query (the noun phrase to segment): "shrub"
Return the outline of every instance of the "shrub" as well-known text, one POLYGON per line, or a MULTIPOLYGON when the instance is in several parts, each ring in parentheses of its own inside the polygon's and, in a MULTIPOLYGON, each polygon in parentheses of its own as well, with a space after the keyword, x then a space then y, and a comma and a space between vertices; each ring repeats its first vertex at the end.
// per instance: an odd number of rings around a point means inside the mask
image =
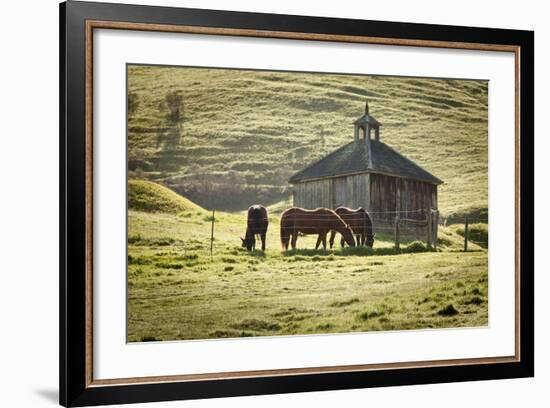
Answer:
POLYGON ((342 307, 346 306, 359 302, 359 299, 357 298, 352 298, 352 299, 341 301, 336 301, 330 304, 329 306, 334 307, 342 307))
POLYGON ((450 304, 445 307, 441 309, 437 312, 438 315, 445 316, 453 316, 459 313, 459 311, 451 304, 450 304))
MULTIPOLYGON (((469 224, 469 240, 484 248, 488 248, 488 225, 483 223, 479 223, 475 224, 469 224)), ((464 224, 456 228, 456 232, 463 237, 465 233, 464 224)))
POLYGON ((225 338, 246 337, 250 337, 254 336, 254 333, 250 332, 233 330, 216 330, 214 331, 209 333, 209 336, 213 338, 225 338))
POLYGON ((166 269, 182 269, 183 267, 183 265, 179 263, 161 262, 157 262, 159 263, 155 263, 155 266, 159 268, 166 269))
POLYGON ((407 253, 416 253, 425 252, 429 250, 428 248, 423 242, 419 241, 414 241, 407 245, 406 247, 403 251, 407 253))
POLYGON ((138 94, 134 92, 130 92, 129 94, 128 92, 127 105, 128 115, 130 116, 134 114, 137 110, 139 106, 139 98, 138 94))
POLYGON ((277 331, 281 329, 281 326, 277 323, 272 323, 257 319, 246 319, 238 323, 231 325, 232 328, 239 330, 267 331, 277 331))
POLYGON ((470 305, 479 305, 484 303, 484 301, 481 297, 477 296, 474 296, 469 300, 465 302, 465 304, 470 305))
POLYGON ((154 336, 144 336, 141 338, 141 342, 147 342, 158 341, 161 339, 158 339, 154 336))
POLYGON ((361 319, 364 320, 374 319, 373 318, 384 316, 391 313, 394 309, 386 304, 376 305, 372 310, 368 310, 361 313, 357 316, 361 319))
POLYGON ((469 229, 469 239, 484 248, 488 248, 488 228, 487 224, 473 224, 469 229))
POLYGON ((151 259, 149 259, 145 257, 137 256, 139 257, 134 257, 130 255, 128 255, 128 264, 133 265, 147 265, 152 263, 151 259))
POLYGON ((136 234, 134 235, 129 235, 128 238, 128 244, 134 244, 139 243, 142 239, 141 235, 140 234, 136 234))

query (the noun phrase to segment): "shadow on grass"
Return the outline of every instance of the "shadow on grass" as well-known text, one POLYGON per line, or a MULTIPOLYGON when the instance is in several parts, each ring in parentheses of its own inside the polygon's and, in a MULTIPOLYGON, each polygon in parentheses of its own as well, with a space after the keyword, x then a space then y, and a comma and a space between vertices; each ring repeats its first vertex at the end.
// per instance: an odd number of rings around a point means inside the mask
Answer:
POLYGON ((266 258, 266 253, 260 249, 257 249, 253 251, 249 251, 245 248, 240 246, 231 249, 226 252, 227 254, 234 255, 244 256, 246 255, 254 257, 262 258, 266 258))
POLYGON ((334 254, 338 251, 333 250, 313 249, 309 249, 305 248, 303 249, 292 249, 284 251, 283 250, 283 255, 286 256, 293 256, 297 255, 308 256, 328 256, 334 254))
POLYGON ((264 258, 266 257, 266 253, 263 251, 259 250, 251 251, 246 251, 246 249, 243 253, 249 256, 260 258, 264 258))
POLYGON ((318 249, 296 249, 288 250, 283 252, 283 256, 294 256, 298 255, 303 256, 346 256, 374 256, 395 255, 411 253, 434 252, 437 250, 428 247, 423 243, 419 241, 415 241, 398 249, 394 247, 371 248, 362 246, 363 247, 347 247, 339 249, 328 250, 318 249))

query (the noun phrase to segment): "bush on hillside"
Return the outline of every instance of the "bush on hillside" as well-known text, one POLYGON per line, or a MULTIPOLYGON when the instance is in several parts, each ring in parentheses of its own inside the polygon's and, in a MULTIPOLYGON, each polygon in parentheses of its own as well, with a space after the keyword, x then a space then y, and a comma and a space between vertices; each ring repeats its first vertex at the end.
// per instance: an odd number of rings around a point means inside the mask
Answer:
MULTIPOLYGON (((475 224, 472 224, 468 226, 469 234, 469 240, 475 243, 484 248, 488 248, 488 225, 483 223, 479 223, 475 224)), ((456 226, 456 232, 464 238, 465 230, 464 225, 456 226)))

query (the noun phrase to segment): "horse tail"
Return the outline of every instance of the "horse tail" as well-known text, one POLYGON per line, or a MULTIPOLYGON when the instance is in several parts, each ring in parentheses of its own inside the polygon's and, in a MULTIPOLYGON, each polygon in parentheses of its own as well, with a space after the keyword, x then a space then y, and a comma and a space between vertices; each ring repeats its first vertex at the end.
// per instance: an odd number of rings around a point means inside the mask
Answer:
POLYGON ((367 211, 365 211, 365 230, 367 235, 372 235, 372 231, 373 227, 372 221, 367 211))
POLYGON ((365 245, 368 237, 372 237, 373 235, 373 226, 372 221, 366 209, 364 213, 365 215, 364 222, 365 220, 363 239, 363 244, 365 245))

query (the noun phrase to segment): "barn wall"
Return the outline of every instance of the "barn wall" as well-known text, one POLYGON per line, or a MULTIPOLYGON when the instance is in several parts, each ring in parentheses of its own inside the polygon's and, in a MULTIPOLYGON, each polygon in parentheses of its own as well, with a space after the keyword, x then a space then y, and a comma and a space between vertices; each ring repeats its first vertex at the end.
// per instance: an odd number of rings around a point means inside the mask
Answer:
MULTIPOLYGON (((334 208, 341 206, 353 208, 363 207, 369 211, 375 226, 381 232, 391 233, 397 213, 402 218, 424 220, 427 214, 417 210, 437 209, 437 186, 428 183, 377 174, 360 174, 358 175, 348 176, 298 183, 294 186, 294 206, 310 209, 321 207, 334 208)), ((426 235, 425 227, 418 228, 412 227, 403 229, 412 235, 424 240, 426 235)))
POLYGON ((293 197, 294 206, 310 209, 321 207, 334 208, 341 206, 345 206, 353 208, 362 207, 368 209, 369 201, 369 174, 363 174, 359 175, 349 176, 334 178, 328 178, 323 180, 303 182, 295 184, 294 188, 293 197))
MULTIPOLYGON (((420 210, 437 209, 437 186, 431 184, 418 181, 387 176, 384 175, 372 174, 370 186, 371 190, 370 203, 370 211, 376 225, 386 229, 389 233, 391 228, 394 224, 396 215, 399 214, 400 218, 424 220, 426 217, 426 213, 420 210)), ((414 233, 415 227, 410 227, 410 232, 419 237, 424 237, 424 232, 425 228, 415 228, 419 230, 414 233)))
POLYGON ((369 200, 369 174, 361 174, 332 179, 333 185, 333 196, 331 208, 335 208, 340 206, 344 206, 352 208, 362 207, 368 210, 369 200))
POLYGON ((294 206, 308 209, 312 209, 320 207, 324 207, 331 208, 332 206, 333 189, 332 182, 329 178, 324 180, 314 181, 299 183, 295 184, 293 196, 294 206))
MULTIPOLYGON (((377 174, 360 174, 351 176, 329 178, 321 180, 299 183, 294 186, 294 206, 311 209, 320 207, 335 208, 341 206, 353 208, 363 207, 370 212, 376 230, 377 226, 380 232, 392 233, 396 215, 401 218, 422 220, 426 219, 426 213, 417 210, 437 209, 437 186, 419 181, 405 179, 377 174)), ((415 227, 409 224, 410 228, 404 227, 402 232, 408 231, 410 235, 416 236, 420 239, 424 239, 426 234, 425 227, 415 227)))

